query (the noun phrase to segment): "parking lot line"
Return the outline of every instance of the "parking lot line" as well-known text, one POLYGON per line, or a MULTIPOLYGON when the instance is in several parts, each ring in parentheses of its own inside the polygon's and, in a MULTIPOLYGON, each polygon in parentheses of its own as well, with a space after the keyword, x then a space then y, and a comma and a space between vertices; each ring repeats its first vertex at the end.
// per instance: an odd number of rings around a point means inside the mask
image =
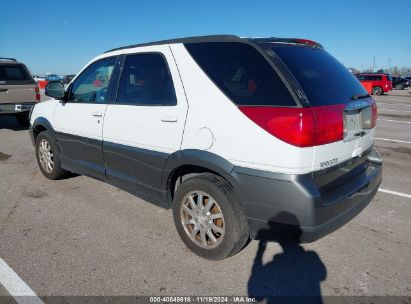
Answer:
POLYGON ((15 300, 18 304, 45 304, 37 296, 31 288, 14 272, 2 258, 0 258, 0 283, 15 300))
POLYGON ((379 188, 378 191, 385 193, 401 196, 402 197, 411 198, 411 195, 409 194, 399 192, 395 191, 387 190, 388 189, 383 189, 379 188))
POLYGON ((406 106, 411 107, 411 104, 406 104, 400 103, 402 104, 397 104, 387 103, 377 102, 377 105, 382 105, 397 106, 406 106))
POLYGON ((394 139, 382 138, 378 138, 376 137, 373 139, 385 141, 389 141, 393 142, 402 143, 411 144, 411 142, 407 141, 398 140, 394 139))
POLYGON ((411 112, 411 111, 405 110, 395 110, 391 109, 379 108, 379 110, 381 110, 393 112, 411 112))
POLYGON ((394 122, 399 123, 404 123, 411 124, 411 122, 409 121, 404 121, 392 120, 378 119, 380 121, 394 122))

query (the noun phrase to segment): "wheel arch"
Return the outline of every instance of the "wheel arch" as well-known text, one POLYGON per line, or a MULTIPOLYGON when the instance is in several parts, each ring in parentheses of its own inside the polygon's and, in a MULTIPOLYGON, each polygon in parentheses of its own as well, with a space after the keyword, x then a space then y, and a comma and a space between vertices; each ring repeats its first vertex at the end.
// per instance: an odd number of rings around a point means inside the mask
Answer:
POLYGON ((54 133, 54 131, 51 125, 51 124, 46 118, 42 117, 37 117, 33 123, 32 127, 34 139, 36 138, 39 133, 44 131, 49 130, 54 133))
POLYGON ((225 179, 234 190, 236 189, 236 183, 231 174, 235 166, 227 160, 213 153, 205 151, 192 149, 183 150, 173 153, 168 159, 164 168, 162 178, 162 187, 165 193, 165 199, 168 208, 171 207, 175 191, 179 184, 179 178, 189 178, 189 177, 205 173, 211 173, 220 176, 225 179))

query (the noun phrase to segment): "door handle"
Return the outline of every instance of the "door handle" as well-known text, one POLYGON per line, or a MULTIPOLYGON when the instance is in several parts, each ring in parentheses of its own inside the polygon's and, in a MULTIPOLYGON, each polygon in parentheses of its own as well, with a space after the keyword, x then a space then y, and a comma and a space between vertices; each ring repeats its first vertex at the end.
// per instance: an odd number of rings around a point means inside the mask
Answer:
POLYGON ((178 120, 177 116, 165 116, 161 118, 161 121, 164 122, 177 122, 178 120))
POLYGON ((92 116, 97 117, 102 117, 102 112, 100 111, 96 111, 92 113, 92 116))
POLYGON ((0 92, 8 92, 8 89, 0 89, 0 92))

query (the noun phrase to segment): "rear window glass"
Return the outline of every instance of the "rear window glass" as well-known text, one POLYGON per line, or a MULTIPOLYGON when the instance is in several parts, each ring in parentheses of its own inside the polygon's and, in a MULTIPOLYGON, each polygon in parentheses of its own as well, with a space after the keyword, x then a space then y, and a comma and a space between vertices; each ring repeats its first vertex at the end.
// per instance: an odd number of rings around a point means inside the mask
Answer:
POLYGON ((237 105, 245 105, 293 106, 297 105, 285 85, 265 58, 253 47, 247 44, 231 42, 209 42, 205 43, 191 43, 185 45, 188 51, 197 63, 208 76, 219 88, 226 95, 237 105))
POLYGON ((308 98, 311 105, 316 106, 340 104, 344 104, 349 103, 354 95, 366 95, 367 92, 355 76, 339 62, 327 52, 323 50, 311 47, 282 44, 267 44, 262 47, 270 48, 285 64, 290 70, 301 86, 308 98))
POLYGON ((24 67, 20 65, 0 65, 0 81, 7 81, 5 82, 14 81, 26 81, 31 80, 31 78, 24 67))

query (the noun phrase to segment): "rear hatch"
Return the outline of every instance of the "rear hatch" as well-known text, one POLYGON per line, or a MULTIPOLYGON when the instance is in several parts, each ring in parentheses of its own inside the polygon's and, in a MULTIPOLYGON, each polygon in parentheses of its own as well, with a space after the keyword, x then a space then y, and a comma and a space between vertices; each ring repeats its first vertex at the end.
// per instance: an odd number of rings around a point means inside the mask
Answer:
POLYGON ((357 78, 318 44, 278 43, 262 43, 261 45, 278 66, 282 66, 283 72, 289 79, 300 98, 304 107, 311 108, 314 114, 317 133, 327 139, 317 138, 318 143, 314 145, 314 156, 311 170, 323 173, 327 171, 339 171, 339 174, 333 174, 327 182, 339 179, 344 175, 348 177, 356 171, 365 161, 364 155, 369 152, 373 144, 373 137, 376 120, 377 110, 375 102, 368 94, 357 78))
POLYGON ((0 103, 9 103, 14 104, 31 103, 36 102, 36 94, 39 94, 36 90, 37 85, 25 66, 23 64, 15 63, 0 63, 0 103))

